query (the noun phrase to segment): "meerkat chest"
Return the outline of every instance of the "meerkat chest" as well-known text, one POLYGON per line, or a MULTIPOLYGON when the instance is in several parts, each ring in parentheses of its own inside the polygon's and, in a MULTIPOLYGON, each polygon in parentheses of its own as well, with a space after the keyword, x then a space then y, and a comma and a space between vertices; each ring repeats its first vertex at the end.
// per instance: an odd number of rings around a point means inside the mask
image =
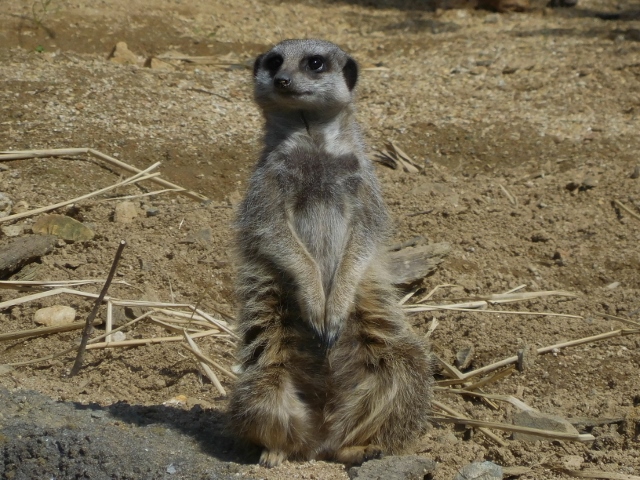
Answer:
POLYGON ((331 278, 343 254, 352 224, 357 219, 360 208, 358 193, 362 179, 359 162, 355 155, 333 155, 323 151, 300 150, 287 157, 287 189, 292 207, 292 221, 294 229, 309 251, 319 263, 325 279, 331 278))

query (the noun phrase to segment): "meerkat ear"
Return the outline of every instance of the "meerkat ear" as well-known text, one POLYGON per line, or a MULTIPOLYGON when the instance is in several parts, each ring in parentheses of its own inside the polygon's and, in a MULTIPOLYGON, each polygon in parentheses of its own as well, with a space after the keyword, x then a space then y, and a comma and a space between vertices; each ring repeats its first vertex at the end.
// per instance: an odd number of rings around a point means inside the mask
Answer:
POLYGON ((253 70, 253 74, 254 78, 256 77, 262 60, 264 58, 264 54, 260 54, 256 59, 254 63, 253 70))
POLYGON ((358 66, 355 60, 349 57, 345 65, 342 70, 345 81, 350 91, 354 88, 357 82, 358 76, 358 66))

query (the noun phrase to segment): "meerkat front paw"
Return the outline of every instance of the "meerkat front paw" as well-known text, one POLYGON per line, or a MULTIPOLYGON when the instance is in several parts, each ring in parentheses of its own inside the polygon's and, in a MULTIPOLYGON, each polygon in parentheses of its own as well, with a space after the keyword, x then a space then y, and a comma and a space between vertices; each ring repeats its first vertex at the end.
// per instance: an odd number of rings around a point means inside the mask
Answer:
POLYGON ((313 328, 323 339, 326 334, 325 329, 325 296, 322 289, 312 289, 314 288, 301 290, 299 298, 299 302, 303 317, 313 328))
POLYGON ((360 465, 369 460, 378 459, 383 457, 384 453, 381 447, 376 445, 370 445, 366 446, 357 446, 345 447, 337 451, 335 455, 335 461, 349 465, 360 465))
POLYGON ((333 345, 337 339, 350 314, 353 302, 346 301, 346 298, 339 299, 336 294, 333 294, 328 297, 324 322, 327 335, 326 339, 329 346, 333 345))
POLYGON ((287 457, 286 453, 282 451, 278 450, 270 450, 265 448, 262 452, 260 457, 259 464, 264 467, 269 468, 275 467, 281 464, 287 457))

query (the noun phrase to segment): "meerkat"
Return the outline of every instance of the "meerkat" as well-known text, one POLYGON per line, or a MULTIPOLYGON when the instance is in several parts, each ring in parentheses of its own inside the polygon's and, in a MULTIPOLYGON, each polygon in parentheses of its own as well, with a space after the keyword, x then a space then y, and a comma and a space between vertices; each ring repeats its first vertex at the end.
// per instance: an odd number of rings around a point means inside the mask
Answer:
POLYGON ((239 436, 263 448, 259 463, 270 468, 287 459, 325 459, 351 464, 401 450, 426 431, 432 388, 431 356, 425 341, 414 334, 404 317, 387 269, 385 248, 390 232, 390 221, 373 165, 366 155, 354 108, 354 90, 358 77, 358 63, 335 44, 319 40, 285 40, 257 58, 254 65, 255 99, 265 118, 264 149, 252 175, 237 215, 237 281, 239 350, 239 378, 230 399, 230 425, 239 436))

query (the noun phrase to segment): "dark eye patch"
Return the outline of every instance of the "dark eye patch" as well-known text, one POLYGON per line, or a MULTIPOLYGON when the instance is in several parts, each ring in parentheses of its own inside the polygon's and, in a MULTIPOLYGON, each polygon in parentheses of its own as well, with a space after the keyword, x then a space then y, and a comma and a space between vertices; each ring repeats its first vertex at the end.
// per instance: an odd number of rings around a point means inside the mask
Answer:
POLYGON ((280 54, 275 54, 265 59, 264 64, 265 68, 273 75, 275 74, 283 63, 283 58, 280 54))

